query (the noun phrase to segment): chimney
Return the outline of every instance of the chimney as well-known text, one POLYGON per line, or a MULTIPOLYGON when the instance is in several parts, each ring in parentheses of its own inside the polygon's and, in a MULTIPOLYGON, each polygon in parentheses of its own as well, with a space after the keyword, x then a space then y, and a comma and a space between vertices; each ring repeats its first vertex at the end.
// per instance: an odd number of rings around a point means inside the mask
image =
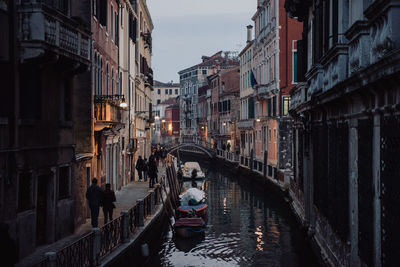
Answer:
POLYGON ((252 25, 248 25, 247 28, 247 43, 251 42, 252 40, 252 31, 253 27, 252 25))

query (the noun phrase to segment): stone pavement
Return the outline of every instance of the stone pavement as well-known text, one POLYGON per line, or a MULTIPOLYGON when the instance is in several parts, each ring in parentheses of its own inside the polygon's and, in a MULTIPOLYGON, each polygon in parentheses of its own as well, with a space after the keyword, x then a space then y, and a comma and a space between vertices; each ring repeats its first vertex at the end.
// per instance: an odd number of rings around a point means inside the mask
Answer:
MULTIPOLYGON (((32 266, 36 264, 42 259, 43 259, 46 252, 56 252, 67 246, 90 232, 92 228, 90 218, 88 218, 85 224, 78 227, 73 234, 57 241, 51 244, 46 245, 38 247, 35 252, 28 256, 24 258, 15 265, 17 267, 25 267, 32 266)), ((123 210, 127 210, 131 208, 135 205, 137 200, 144 198, 147 194, 149 190, 149 185, 148 181, 146 182, 135 181, 130 183, 122 188, 116 192, 116 201, 115 203, 116 207, 113 213, 113 218, 117 218, 123 210)), ((99 218, 99 227, 102 227, 104 224, 104 215, 101 209, 100 211, 99 218)), ((158 169, 159 169, 159 180, 165 173, 165 168, 160 165, 158 169)))

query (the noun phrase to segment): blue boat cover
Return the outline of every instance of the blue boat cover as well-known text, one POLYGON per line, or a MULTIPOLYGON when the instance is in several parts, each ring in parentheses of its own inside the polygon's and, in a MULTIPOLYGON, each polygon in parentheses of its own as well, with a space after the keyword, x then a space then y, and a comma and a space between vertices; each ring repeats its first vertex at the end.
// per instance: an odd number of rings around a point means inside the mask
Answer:
POLYGON ((201 204, 192 206, 186 205, 179 206, 178 210, 179 209, 181 210, 185 210, 189 211, 195 209, 195 210, 204 208, 206 204, 204 203, 201 204))

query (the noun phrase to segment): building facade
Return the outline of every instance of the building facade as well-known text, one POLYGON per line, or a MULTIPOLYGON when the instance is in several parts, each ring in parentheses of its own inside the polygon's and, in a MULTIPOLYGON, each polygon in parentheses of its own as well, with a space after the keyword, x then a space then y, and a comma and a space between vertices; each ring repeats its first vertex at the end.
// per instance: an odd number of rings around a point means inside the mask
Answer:
POLYGON ((172 81, 168 83, 163 83, 155 80, 154 83, 154 91, 152 91, 152 100, 153 106, 157 105, 161 103, 170 98, 175 98, 179 96, 180 94, 180 84, 178 83, 173 83, 172 81))
POLYGON ((202 56, 202 62, 196 65, 178 72, 180 79, 180 103, 181 135, 194 135, 198 133, 198 89, 207 84, 207 76, 216 73, 217 69, 225 69, 234 66, 235 62, 235 53, 225 52, 220 51, 210 57, 206 56, 202 56))
POLYGON ((151 124, 154 122, 152 106, 151 93, 153 90, 153 71, 151 67, 152 45, 152 30, 154 28, 150 13, 145 0, 137 0, 138 10, 138 33, 135 53, 137 59, 135 69, 136 67, 137 73, 135 79, 135 111, 135 130, 134 134, 137 144, 137 150, 135 154, 135 163, 139 155, 140 156, 148 158, 151 153, 151 124))
POLYGON ((170 138, 172 135, 172 130, 170 134, 169 128, 169 124, 174 120, 174 136, 176 135, 176 131, 180 131, 176 129, 176 125, 175 118, 176 120, 175 112, 177 103, 179 103, 179 97, 174 98, 170 98, 164 101, 159 104, 154 106, 154 110, 153 113, 155 118, 154 123, 152 127, 152 142, 154 145, 161 144, 166 144, 170 142, 172 138, 170 138), (174 118, 172 118, 171 108, 174 107, 174 118))
POLYGON ((253 70, 253 53, 254 41, 252 37, 253 26, 249 25, 247 27, 247 43, 245 48, 241 51, 239 55, 240 59, 240 118, 238 124, 238 128, 240 132, 240 153, 242 156, 249 157, 253 154, 254 148, 253 142, 254 138, 254 92, 253 86, 251 84, 251 74, 253 70))
POLYGON ((121 160, 121 128, 125 127, 122 117, 122 110, 120 106, 122 99, 121 87, 119 85, 119 30, 119 5, 116 0, 108 1, 93 1, 91 21, 93 44, 93 65, 92 70, 93 74, 94 110, 94 155, 96 160, 93 167, 95 171, 93 176, 98 179, 101 186, 107 183, 111 184, 113 190, 118 190, 122 185, 121 168, 120 164, 121 160))
POLYGON ((253 47, 253 53, 254 113, 253 154, 254 166, 260 165, 261 162, 266 163, 264 173, 269 177, 284 181, 284 172, 292 168, 291 149, 291 121, 288 110, 290 101, 289 91, 296 83, 296 64, 292 64, 297 60, 297 40, 301 39, 301 23, 289 17, 284 8, 284 1, 258 1, 257 11, 252 18, 255 26, 255 37, 253 47))
POLYGON ((239 66, 228 69, 221 70, 217 73, 208 77, 209 87, 211 91, 211 100, 210 104, 211 114, 211 119, 208 123, 207 142, 211 144, 212 147, 225 150, 235 151, 236 146, 238 143, 236 136, 237 133, 236 128, 239 116, 238 101, 239 103, 239 81, 240 77, 239 70, 239 66))
POLYGON ((400 59, 399 47, 400 43, 400 8, 397 1, 295 1, 287 0, 285 6, 290 15, 304 22, 302 40, 297 43, 298 58, 299 82, 291 92, 292 99, 290 107, 290 111, 295 121, 294 134, 294 176, 291 181, 290 192, 293 198, 292 205, 308 230, 311 236, 326 256, 326 260, 333 265, 352 266, 396 266, 398 262, 395 248, 400 241, 398 208, 399 202, 397 190, 399 183, 398 175, 399 171, 399 140, 400 132, 399 115, 400 89, 399 85, 400 59))
POLYGON ((0 13, 2 41, 0 45, 0 63, 2 83, 0 95, 0 221, 9 225, 9 233, 16 243, 20 259, 34 251, 36 247, 53 242, 74 232, 74 227, 86 219, 85 211, 78 207, 84 200, 80 188, 86 185, 86 177, 76 175, 78 165, 90 166, 92 157, 91 129, 91 76, 89 71, 91 63, 90 34, 90 1, 0 1, 0 13), (82 110, 85 114, 80 116, 82 110))

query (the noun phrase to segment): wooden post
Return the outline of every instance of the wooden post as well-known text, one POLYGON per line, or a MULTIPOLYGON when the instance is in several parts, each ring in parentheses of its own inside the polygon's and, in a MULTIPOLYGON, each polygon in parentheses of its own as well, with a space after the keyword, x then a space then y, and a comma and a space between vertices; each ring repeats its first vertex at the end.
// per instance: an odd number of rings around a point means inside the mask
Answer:
POLYGON ((92 254, 93 259, 92 261, 94 266, 98 266, 100 263, 99 256, 101 248, 101 233, 100 228, 93 228, 92 230, 94 234, 94 239, 92 244, 93 246, 93 256, 92 254))
POLYGON ((139 208, 139 226, 142 227, 144 226, 144 203, 143 199, 138 199, 137 202, 137 204, 139 208))
POLYGON ((125 211, 121 211, 122 220, 122 224, 121 237, 122 243, 127 243, 129 240, 129 215, 128 211, 123 210, 125 211))

